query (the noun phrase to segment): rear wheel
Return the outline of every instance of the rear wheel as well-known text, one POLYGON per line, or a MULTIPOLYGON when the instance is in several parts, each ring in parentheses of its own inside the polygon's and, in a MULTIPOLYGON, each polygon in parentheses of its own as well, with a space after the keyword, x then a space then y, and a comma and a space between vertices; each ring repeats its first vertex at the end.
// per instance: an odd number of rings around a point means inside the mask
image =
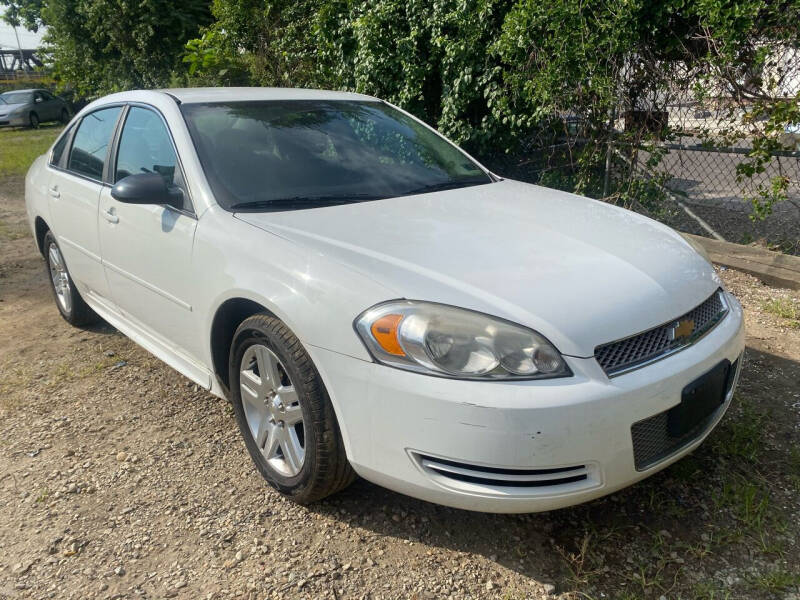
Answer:
POLYGON ((29 117, 29 121, 30 127, 34 129, 38 128, 40 123, 38 115, 34 112, 32 112, 29 117))
POLYGON ((248 450, 260 473, 275 489, 299 503, 306 504, 323 498, 342 489, 351 483, 355 476, 347 460, 337 421, 329 397, 313 363, 297 338, 280 320, 265 314, 259 314, 246 319, 235 332, 230 355, 230 370, 231 396, 238 424, 248 450))
POLYGON ((100 320, 98 316, 85 302, 76 288, 68 271, 66 264, 53 234, 48 231, 45 236, 43 246, 48 274, 55 300, 60 313, 65 320, 75 326, 82 326, 91 324, 100 320))

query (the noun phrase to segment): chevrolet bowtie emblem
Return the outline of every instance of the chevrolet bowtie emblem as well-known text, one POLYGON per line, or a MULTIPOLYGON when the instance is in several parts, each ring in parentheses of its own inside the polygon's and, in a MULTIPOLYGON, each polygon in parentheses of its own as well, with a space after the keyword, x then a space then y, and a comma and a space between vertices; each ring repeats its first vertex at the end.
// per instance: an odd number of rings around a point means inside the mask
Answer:
POLYGON ((693 319, 682 319, 674 324, 670 332, 670 340, 672 341, 685 340, 691 337, 695 329, 695 323, 693 319))

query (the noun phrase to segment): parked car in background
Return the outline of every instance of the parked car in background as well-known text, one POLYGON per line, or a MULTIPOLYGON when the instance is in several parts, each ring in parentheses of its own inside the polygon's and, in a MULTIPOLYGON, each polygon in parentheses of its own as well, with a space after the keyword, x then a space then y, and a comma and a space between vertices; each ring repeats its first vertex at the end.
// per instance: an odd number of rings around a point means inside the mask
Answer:
POLYGON ((71 114, 68 103, 44 89, 29 89, 27 90, 14 90, 0 94, 0 126, 12 126, 37 128, 40 123, 51 121, 59 121, 67 124, 71 114))
POLYGON ((700 445, 729 407, 742 363, 744 336, 742 308, 724 286, 700 248, 662 224, 610 204, 498 177, 422 122, 386 102, 360 94, 290 89, 196 89, 119 92, 86 106, 26 175, 25 196, 30 226, 45 261, 57 308, 69 323, 81 326, 101 317, 194 382, 232 402, 245 445, 262 476, 280 492, 303 504, 346 487, 356 474, 393 490, 449 506, 492 512, 544 511, 598 498, 659 471, 700 445))
POLYGON ((784 132, 781 139, 781 143, 788 148, 796 151, 800 150, 800 123, 789 123, 784 128, 784 132))

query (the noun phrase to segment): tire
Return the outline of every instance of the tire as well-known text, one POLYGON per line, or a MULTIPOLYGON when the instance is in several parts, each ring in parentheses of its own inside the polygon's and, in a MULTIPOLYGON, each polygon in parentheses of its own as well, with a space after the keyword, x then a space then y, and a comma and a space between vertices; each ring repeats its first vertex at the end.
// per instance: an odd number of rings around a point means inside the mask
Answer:
POLYGON ((31 112, 29 116, 29 124, 32 129, 36 129, 39 128, 40 121, 38 116, 36 112, 31 112))
POLYGON ((68 111, 64 108, 62 108, 60 114, 59 121, 63 124, 67 124, 69 120, 69 115, 68 111))
POLYGON ((313 363, 298 339, 279 319, 265 314, 257 314, 244 320, 234 334, 229 363, 230 394, 237 421, 248 451, 264 479, 280 493, 300 504, 309 504, 343 489, 355 479, 355 474, 348 462, 336 417, 326 389, 313 363))
POLYGON ((48 278, 55 302, 62 317, 70 324, 77 327, 93 324, 100 321, 100 317, 88 306, 80 295, 68 271, 62 254, 53 234, 49 230, 44 237, 43 250, 48 278))

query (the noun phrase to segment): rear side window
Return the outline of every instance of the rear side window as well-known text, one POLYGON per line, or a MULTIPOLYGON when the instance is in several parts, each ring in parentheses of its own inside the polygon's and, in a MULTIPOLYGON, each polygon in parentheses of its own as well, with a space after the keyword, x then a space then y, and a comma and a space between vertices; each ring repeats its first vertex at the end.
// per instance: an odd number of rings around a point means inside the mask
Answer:
POLYGON ((177 159, 170 136, 160 116, 151 110, 133 106, 129 110, 119 142, 115 182, 130 175, 145 173, 160 173, 169 185, 177 184, 176 177, 177 159))
POLYGON ((95 111, 83 117, 75 134, 69 158, 68 169, 73 172, 100 181, 102 177, 108 149, 115 126, 122 107, 117 106, 95 111))
POLYGON ((51 156, 50 164, 54 166, 59 166, 69 137, 71 133, 68 131, 63 134, 54 147, 51 156))

